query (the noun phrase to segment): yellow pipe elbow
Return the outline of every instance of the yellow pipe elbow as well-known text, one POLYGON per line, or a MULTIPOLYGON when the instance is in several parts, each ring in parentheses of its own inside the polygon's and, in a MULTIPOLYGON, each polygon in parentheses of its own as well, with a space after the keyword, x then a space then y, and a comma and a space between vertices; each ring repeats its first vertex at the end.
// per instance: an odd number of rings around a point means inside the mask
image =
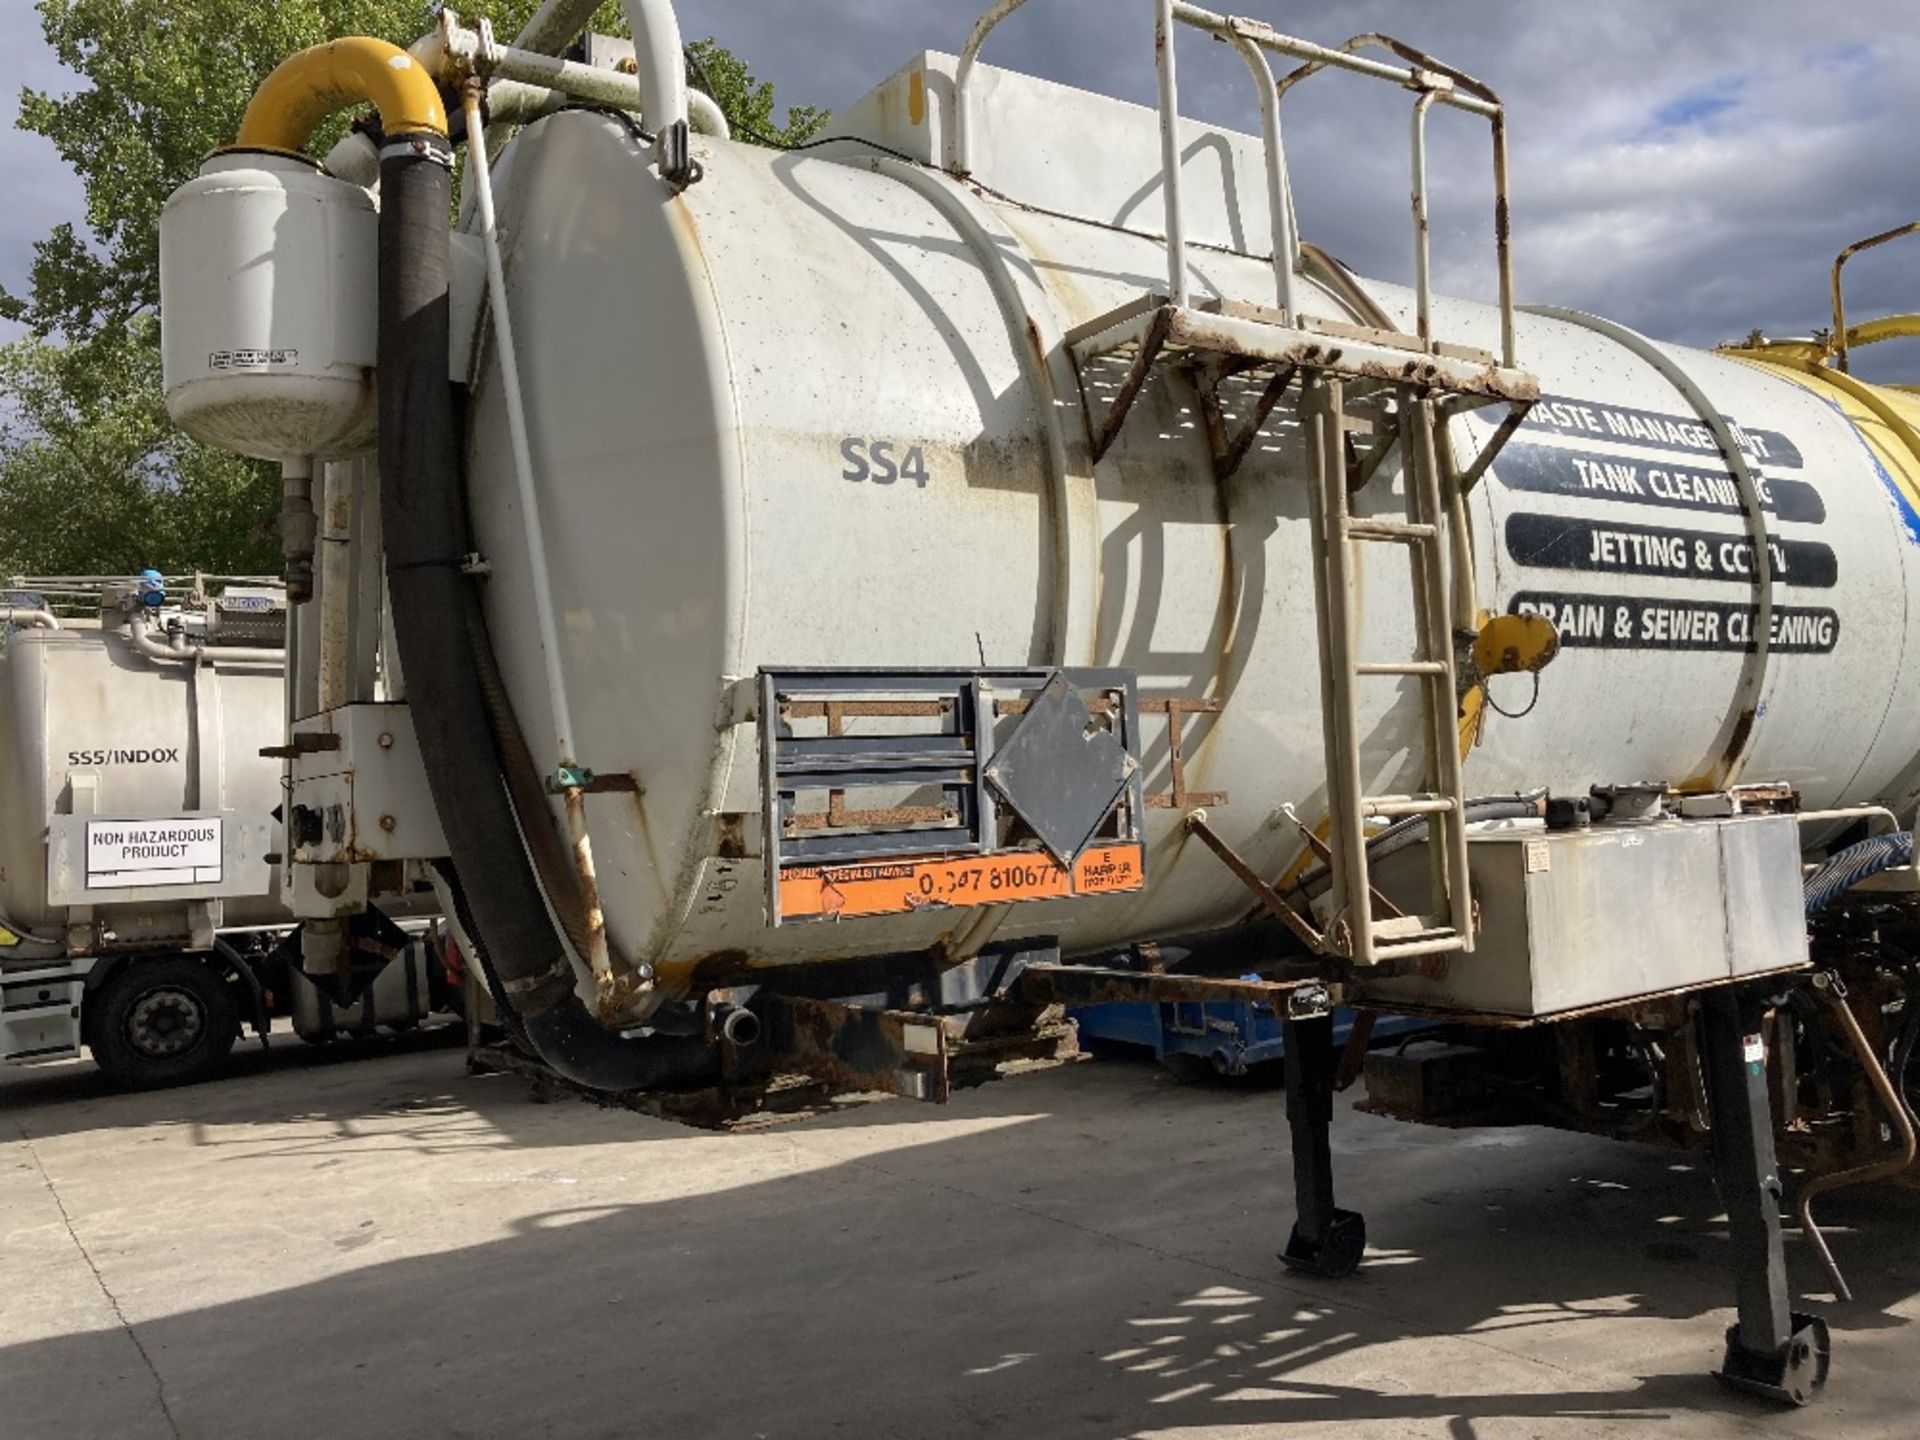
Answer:
POLYGON ((365 37, 346 37, 312 47, 285 59, 262 83, 247 108, 234 144, 237 148, 270 150, 296 154, 303 152, 315 128, 329 116, 348 106, 369 102, 376 107, 387 135, 429 132, 446 136, 447 120, 436 85, 423 67, 406 51, 386 41, 365 37))

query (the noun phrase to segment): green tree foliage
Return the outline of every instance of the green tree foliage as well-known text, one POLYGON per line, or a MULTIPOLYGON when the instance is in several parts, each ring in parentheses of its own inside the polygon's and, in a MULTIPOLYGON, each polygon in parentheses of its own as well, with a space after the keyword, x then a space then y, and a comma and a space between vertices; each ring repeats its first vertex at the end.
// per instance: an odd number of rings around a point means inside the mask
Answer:
POLYGON ((275 482, 257 463, 197 444, 170 425, 161 394, 156 318, 142 313, 126 323, 99 328, 85 341, 54 343, 31 338, 0 348, 0 389, 9 399, 0 412, 0 570, 8 574, 132 573, 150 565, 169 572, 276 573, 280 564, 274 531, 275 482))
POLYGON ((690 80, 717 100, 737 138, 786 147, 802 144, 814 137, 830 118, 830 112, 810 106, 790 106, 784 123, 774 121, 774 88, 771 83, 758 81, 743 60, 711 38, 693 41, 688 47, 690 80))
MULTIPOLYGON (((85 225, 63 224, 37 244, 27 295, 0 294, 0 315, 29 327, 27 337, 0 348, 0 572, 121 572, 146 566, 242 573, 277 569, 274 519, 280 485, 271 467, 205 448, 172 429, 161 398, 158 346, 158 217, 168 195, 193 175, 205 154, 230 140, 257 84, 288 54, 339 35, 370 34, 406 43, 429 28, 436 5, 416 0, 39 0, 43 30, 50 48, 86 83, 71 94, 23 92, 19 125, 50 140, 85 184, 85 225)), ((772 86, 756 80, 744 63, 709 38, 691 44, 696 84, 713 92, 741 138, 792 145, 812 136, 826 113, 800 106, 776 123, 772 86)), ((516 34, 538 0, 507 0, 484 11, 502 36, 516 34)), ((626 34, 621 4, 608 0, 592 24, 605 33, 626 34)), ((341 117, 315 142, 322 152, 345 125, 341 117)))

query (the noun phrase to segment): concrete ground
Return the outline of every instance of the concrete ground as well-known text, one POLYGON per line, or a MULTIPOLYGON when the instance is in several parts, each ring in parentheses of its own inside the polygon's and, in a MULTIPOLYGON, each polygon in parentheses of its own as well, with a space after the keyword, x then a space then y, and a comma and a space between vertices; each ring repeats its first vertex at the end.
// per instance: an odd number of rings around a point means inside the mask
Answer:
MULTIPOLYGON (((752 1134, 716 1135, 573 1101, 533 1104, 523 1080, 464 1075, 459 1051, 416 1040, 352 1064, 294 1047, 249 1057, 235 1079, 166 1095, 114 1096, 81 1064, 0 1076, 0 1431, 8 1440, 260 1436, 1058 1437, 1339 1435, 1464 1440, 1612 1436, 1912 1436, 1920 1432, 1920 1196, 1880 1190, 1833 1198, 1826 1211, 1860 1298, 1845 1307, 1809 1295, 1836 1323, 1834 1379, 1819 1407, 1784 1414, 1722 1391, 1707 1376, 1729 1319, 1724 1235, 1706 1174, 1683 1156, 1540 1131, 1430 1132, 1344 1111, 1335 1130, 1344 1204, 1367 1211, 1376 1251, 1359 1278, 1323 1283, 1285 1274, 1273 1257, 1290 1218, 1282 1093, 1182 1085, 1147 1064, 1101 1061, 1003 1082, 934 1108, 889 1100, 752 1134)), ((1804 1286, 1825 1283, 1797 1241, 1791 1259, 1804 1286)))

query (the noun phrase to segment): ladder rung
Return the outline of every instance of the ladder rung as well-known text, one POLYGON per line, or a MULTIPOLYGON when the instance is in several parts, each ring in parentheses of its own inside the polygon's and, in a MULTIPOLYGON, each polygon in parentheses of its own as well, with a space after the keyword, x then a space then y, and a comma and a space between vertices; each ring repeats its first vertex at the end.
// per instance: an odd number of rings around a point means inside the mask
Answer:
POLYGON ((1364 676, 1389 676, 1400 675, 1441 676, 1447 674, 1448 668, 1444 662, 1432 661, 1409 661, 1405 662, 1363 663, 1355 665, 1355 673, 1364 676))
POLYGON ((1462 951, 1466 948, 1461 936, 1455 932, 1449 931, 1444 935, 1425 939, 1375 945, 1374 956, 1376 963, 1386 961, 1432 954, 1447 953, 1462 951))
POLYGON ((1431 540, 1437 538, 1438 528, 1432 524, 1368 518, 1356 518, 1345 521, 1346 536, 1351 540, 1407 542, 1431 540))
POLYGON ((1364 797, 1360 803, 1363 814, 1369 817, 1397 817, 1451 813, 1456 807, 1456 802, 1450 797, 1435 795, 1364 797))
POLYGON ((1433 916, 1407 915, 1374 919, 1373 934, 1383 941, 1410 941, 1455 935, 1448 920, 1433 916))

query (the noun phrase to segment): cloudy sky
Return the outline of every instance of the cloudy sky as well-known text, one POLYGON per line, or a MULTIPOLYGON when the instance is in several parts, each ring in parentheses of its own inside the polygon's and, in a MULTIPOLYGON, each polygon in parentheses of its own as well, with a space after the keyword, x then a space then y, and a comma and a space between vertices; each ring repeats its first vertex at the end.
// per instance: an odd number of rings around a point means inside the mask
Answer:
MULTIPOLYGON (((1841 244, 1920 216, 1920 88, 1901 80, 1920 71, 1920 5, 1913 0, 1853 0, 1829 6, 1779 0, 1239 0, 1229 7, 1322 42, 1384 29, 1491 83, 1508 100, 1512 126, 1515 229, 1521 299, 1593 309, 1663 338, 1710 345, 1760 326, 1775 334, 1806 332, 1826 317, 1826 267, 1841 244)), ((920 49, 958 49, 981 0, 681 0, 683 26, 732 46, 787 101, 844 107, 920 49)), ((1304 232, 1364 273, 1404 280, 1409 269, 1404 218, 1405 106, 1364 82, 1335 78, 1289 102, 1289 145, 1304 232)), ((1035 0, 994 38, 988 61, 1144 101, 1152 98, 1151 8, 1144 0, 1035 0)), ((81 216, 80 189, 43 141, 11 130, 19 87, 70 85, 45 50, 27 0, 0 0, 0 168, 10 199, 0 210, 0 284, 23 282, 32 241, 56 221, 81 216)), ((1465 116, 1443 115, 1434 126, 1435 227, 1438 284, 1448 292, 1491 296, 1484 125, 1465 116)), ((1190 34, 1180 49, 1185 110, 1217 123, 1256 128, 1243 70, 1226 49, 1190 34)), ((1920 309, 1920 239, 1854 263, 1849 275, 1854 314, 1920 309)))

